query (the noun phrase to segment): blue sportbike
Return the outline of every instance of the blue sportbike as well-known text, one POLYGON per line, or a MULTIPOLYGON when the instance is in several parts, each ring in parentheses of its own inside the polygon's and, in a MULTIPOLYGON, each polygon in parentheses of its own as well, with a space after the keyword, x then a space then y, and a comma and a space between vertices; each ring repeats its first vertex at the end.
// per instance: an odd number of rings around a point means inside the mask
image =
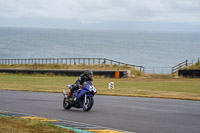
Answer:
MULTIPOLYGON (((84 82, 81 89, 80 89, 75 92, 71 96, 67 96, 69 95, 64 91, 66 90, 63 90, 64 99, 63 100, 63 108, 67 110, 68 110, 72 107, 79 108, 83 108, 84 111, 89 111, 92 107, 94 103, 94 99, 93 98, 94 96, 97 92, 96 87, 95 89, 94 85, 92 81, 86 81, 88 82, 84 82)), ((72 85, 68 85, 69 89, 73 88, 72 87, 72 85)))

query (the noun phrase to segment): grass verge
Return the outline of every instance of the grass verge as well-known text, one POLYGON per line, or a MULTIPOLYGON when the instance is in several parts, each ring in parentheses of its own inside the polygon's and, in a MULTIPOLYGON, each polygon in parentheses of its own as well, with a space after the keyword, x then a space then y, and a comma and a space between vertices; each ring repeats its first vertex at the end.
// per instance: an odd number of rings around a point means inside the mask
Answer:
MULTIPOLYGON (((118 79, 98 77, 94 77, 94 82, 98 92, 97 94, 105 95, 128 96, 146 97, 169 98, 181 99, 196 100, 200 100, 200 79, 178 78, 172 78, 168 76, 153 76, 149 77, 132 78, 122 79, 118 79), (109 90, 108 87, 109 82, 115 82, 115 90, 109 90)), ((62 89, 66 89, 68 91, 67 85, 72 84, 76 81, 78 77, 59 76, 49 75, 36 75, 14 74, 0 74, 0 90, 18 90, 27 91, 50 92, 57 92, 61 93, 62 89)))
POLYGON ((75 132, 70 130, 61 128, 54 125, 50 123, 46 122, 41 122, 33 120, 29 120, 16 118, 14 117, 0 116, 0 133, 75 133, 75 132))
POLYGON ((200 62, 199 61, 194 64, 185 68, 182 69, 188 69, 199 70, 200 68, 200 62))

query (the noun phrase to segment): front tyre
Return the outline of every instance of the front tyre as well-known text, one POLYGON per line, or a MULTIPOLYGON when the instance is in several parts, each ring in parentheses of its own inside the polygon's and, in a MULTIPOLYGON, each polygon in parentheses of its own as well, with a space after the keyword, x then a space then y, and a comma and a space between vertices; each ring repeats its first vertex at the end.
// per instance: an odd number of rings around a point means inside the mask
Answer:
POLYGON ((93 97, 90 96, 85 99, 87 100, 83 100, 83 109, 84 111, 88 111, 92 108, 94 101, 93 97))
POLYGON ((63 108, 67 110, 69 110, 71 108, 71 104, 70 106, 68 98, 64 98, 63 101, 63 108))

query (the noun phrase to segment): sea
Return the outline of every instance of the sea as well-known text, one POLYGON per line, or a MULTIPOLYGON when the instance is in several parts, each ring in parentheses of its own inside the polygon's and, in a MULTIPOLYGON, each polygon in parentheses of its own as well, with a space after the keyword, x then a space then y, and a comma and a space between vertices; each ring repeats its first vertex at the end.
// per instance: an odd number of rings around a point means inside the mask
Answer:
POLYGON ((145 66, 145 72, 154 73, 170 73, 172 67, 186 60, 190 62, 195 62, 200 56, 200 32, 155 32, 133 31, 117 31, 95 30, 82 30, 60 29, 20 28, 0 27, 0 58, 4 59, 23 58, 21 59, 32 58, 100 58, 105 58, 114 60, 129 64, 145 66))

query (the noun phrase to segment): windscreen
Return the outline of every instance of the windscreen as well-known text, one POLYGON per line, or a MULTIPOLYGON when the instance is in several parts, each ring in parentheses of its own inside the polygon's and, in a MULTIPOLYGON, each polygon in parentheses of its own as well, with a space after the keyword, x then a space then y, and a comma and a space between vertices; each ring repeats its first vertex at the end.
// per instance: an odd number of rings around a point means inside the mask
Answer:
POLYGON ((87 81, 83 83, 83 86, 85 86, 89 84, 89 85, 94 86, 94 85, 93 81, 87 81))

